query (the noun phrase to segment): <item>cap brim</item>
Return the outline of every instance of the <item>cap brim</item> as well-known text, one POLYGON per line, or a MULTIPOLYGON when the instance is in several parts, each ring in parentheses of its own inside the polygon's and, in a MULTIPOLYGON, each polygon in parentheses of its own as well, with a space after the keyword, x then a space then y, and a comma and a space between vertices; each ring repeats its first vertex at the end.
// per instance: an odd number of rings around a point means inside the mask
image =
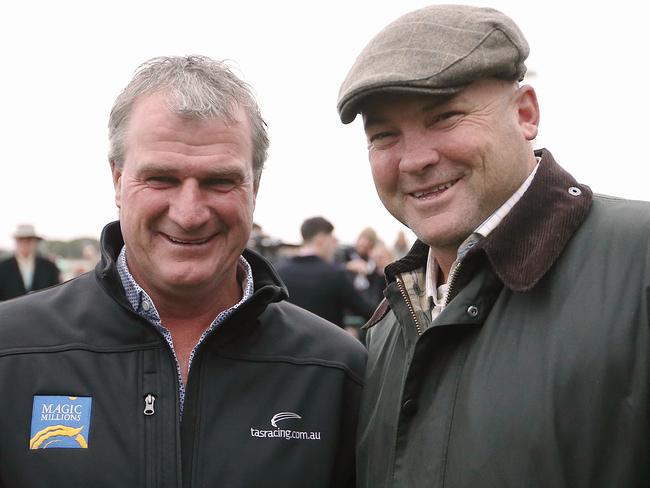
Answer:
POLYGON ((448 98, 462 91, 467 85, 439 88, 415 86, 397 85, 389 85, 363 89, 352 93, 344 98, 339 102, 338 109, 341 120, 343 124, 348 124, 354 121, 357 115, 362 112, 364 103, 369 98, 385 95, 401 94, 410 95, 418 95, 439 96, 443 98, 448 98))

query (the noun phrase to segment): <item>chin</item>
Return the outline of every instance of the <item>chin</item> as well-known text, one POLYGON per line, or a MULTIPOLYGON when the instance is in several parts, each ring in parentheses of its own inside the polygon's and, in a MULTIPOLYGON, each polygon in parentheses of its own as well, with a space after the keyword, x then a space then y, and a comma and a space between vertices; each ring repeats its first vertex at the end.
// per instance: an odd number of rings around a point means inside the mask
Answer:
POLYGON ((182 288, 190 288, 204 285, 210 282, 210 277, 203 273, 197 274, 189 270, 185 271, 181 271, 165 276, 164 280, 169 287, 182 288))
POLYGON ((454 232, 428 232, 425 230, 422 232, 414 231, 417 237, 423 242, 433 248, 446 249, 454 247, 457 248, 471 233, 471 231, 459 233, 458 229, 454 229, 454 232))

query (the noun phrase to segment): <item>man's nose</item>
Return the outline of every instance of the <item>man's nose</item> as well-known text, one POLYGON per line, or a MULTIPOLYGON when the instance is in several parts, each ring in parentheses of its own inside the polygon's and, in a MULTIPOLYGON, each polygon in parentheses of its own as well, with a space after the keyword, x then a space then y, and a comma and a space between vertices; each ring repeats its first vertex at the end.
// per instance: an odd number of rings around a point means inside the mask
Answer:
POLYGON ((169 207, 169 216, 171 220, 183 229, 190 230, 198 228, 205 224, 210 219, 210 210, 206 199, 207 195, 201 189, 199 183, 195 180, 186 180, 178 187, 178 191, 172 196, 169 207))
POLYGON ((431 167, 440 161, 440 155, 435 137, 423 130, 414 131, 404 134, 403 145, 403 151, 400 163, 400 171, 410 173, 420 173, 431 167))

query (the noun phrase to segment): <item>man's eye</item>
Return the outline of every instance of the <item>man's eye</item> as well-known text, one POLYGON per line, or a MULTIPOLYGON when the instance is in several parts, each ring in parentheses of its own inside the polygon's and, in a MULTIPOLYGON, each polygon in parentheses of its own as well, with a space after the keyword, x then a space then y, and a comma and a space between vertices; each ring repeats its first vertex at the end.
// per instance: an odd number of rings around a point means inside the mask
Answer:
POLYGON ((150 185, 155 186, 167 186, 172 185, 175 183, 175 179, 171 177, 165 176, 152 176, 147 178, 147 181, 150 185))
POLYGON ((396 136, 396 132, 385 131, 372 134, 368 138, 368 148, 381 148, 390 145, 394 140, 396 136))
POLYGON ((373 134, 369 139, 370 142, 372 142, 384 139, 391 137, 394 134, 390 132, 378 132, 380 133, 373 134))
POLYGON ((211 179, 203 181, 203 185, 207 187, 213 188, 219 191, 227 191, 235 187, 236 183, 233 179, 219 178, 214 178, 216 179, 211 179))
POLYGON ((432 121, 432 124, 448 122, 450 122, 457 119, 463 113, 456 111, 447 111, 449 112, 444 112, 435 116, 432 121))

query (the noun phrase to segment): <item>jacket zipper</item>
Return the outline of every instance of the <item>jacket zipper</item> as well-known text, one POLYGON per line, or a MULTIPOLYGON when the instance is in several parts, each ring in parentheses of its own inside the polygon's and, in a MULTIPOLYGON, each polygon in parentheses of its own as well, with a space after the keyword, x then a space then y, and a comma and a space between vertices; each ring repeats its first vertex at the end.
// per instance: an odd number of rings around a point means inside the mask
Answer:
POLYGON ((156 437, 156 433, 155 428, 156 424, 154 403, 157 397, 151 393, 147 393, 144 399, 144 407, 143 414, 145 417, 144 421, 145 427, 145 438, 144 443, 145 453, 146 487, 153 487, 157 486, 156 473, 156 453, 158 443, 156 437))
POLYGON ((449 276, 448 282, 449 284, 445 298, 443 308, 447 306, 451 299, 454 286, 458 272, 461 266, 461 262, 458 262, 454 267, 451 272, 449 276))
POLYGON ((406 303, 407 307, 414 322, 418 336, 422 336, 422 329, 418 319, 415 313, 414 308, 406 290, 402 280, 398 276, 396 279, 400 292, 406 303))
POLYGON ((157 353, 155 350, 145 350, 143 356, 143 364, 144 372, 142 388, 142 402, 139 406, 139 413, 143 416, 144 438, 143 448, 144 462, 144 479, 143 488, 153 488, 159 486, 160 458, 161 452, 160 431, 160 415, 155 415, 160 408, 156 401, 159 396, 157 353))
POLYGON ((143 412, 145 416, 150 416, 155 414, 154 401, 155 403, 156 398, 152 393, 148 393, 145 397, 145 407, 143 412))

